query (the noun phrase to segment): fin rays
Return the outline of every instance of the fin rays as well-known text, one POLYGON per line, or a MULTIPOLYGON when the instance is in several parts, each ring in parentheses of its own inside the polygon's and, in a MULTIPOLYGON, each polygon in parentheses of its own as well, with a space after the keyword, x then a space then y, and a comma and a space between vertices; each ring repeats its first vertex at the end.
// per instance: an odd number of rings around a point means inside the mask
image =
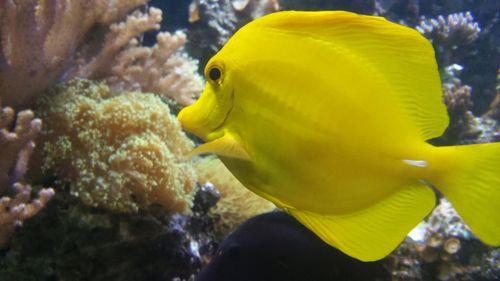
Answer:
POLYGON ((295 209, 290 210, 291 214, 319 236, 324 241, 351 256, 364 261, 373 261, 385 257, 401 243, 409 231, 414 227, 431 211, 435 204, 435 195, 430 188, 420 183, 415 183, 410 186, 405 187, 384 200, 366 209, 346 215, 337 215, 318 214, 295 209))
POLYGON ((348 51, 365 61, 377 71, 380 78, 385 80, 393 90, 387 95, 392 95, 400 104, 424 141, 442 135, 448 124, 448 116, 442 98, 442 93, 440 79, 432 45, 416 30, 390 22, 380 17, 358 15, 353 13, 337 11, 313 12, 315 13, 289 11, 270 15, 250 24, 259 25, 266 28, 273 28, 285 32, 300 34, 320 40, 348 51))

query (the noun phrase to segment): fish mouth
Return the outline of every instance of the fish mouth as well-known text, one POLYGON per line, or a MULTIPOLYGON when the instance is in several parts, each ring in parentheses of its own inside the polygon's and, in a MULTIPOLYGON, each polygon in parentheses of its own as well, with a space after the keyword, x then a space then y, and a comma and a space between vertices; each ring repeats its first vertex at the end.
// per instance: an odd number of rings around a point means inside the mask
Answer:
POLYGON ((210 141, 218 138, 222 136, 224 127, 233 109, 234 101, 234 90, 232 90, 227 98, 222 101, 217 101, 215 97, 211 97, 210 99, 203 101, 204 100, 199 100, 193 104, 182 109, 179 113, 177 117, 183 129, 190 133, 191 133, 205 141, 210 141))

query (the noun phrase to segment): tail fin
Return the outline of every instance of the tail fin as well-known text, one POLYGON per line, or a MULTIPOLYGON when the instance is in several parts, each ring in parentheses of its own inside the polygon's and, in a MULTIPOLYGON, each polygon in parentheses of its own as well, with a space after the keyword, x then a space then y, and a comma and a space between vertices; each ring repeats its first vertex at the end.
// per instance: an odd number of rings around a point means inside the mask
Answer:
POLYGON ((441 177, 434 181, 438 188, 452 204, 476 236, 485 243, 494 246, 500 246, 500 143, 490 143, 486 144, 481 144, 446 147, 441 147, 438 149, 448 155, 448 161, 442 161, 450 167, 441 167, 448 171, 441 177))

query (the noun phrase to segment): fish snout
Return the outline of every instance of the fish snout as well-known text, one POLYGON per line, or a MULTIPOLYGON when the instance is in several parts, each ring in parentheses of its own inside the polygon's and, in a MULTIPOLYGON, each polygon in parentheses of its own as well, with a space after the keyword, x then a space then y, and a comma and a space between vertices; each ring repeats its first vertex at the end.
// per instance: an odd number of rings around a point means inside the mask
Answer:
POLYGON ((203 139, 210 133, 208 123, 208 118, 204 118, 201 114, 197 114, 195 111, 194 105, 191 105, 184 108, 180 111, 177 117, 181 125, 184 130, 197 136, 203 139))

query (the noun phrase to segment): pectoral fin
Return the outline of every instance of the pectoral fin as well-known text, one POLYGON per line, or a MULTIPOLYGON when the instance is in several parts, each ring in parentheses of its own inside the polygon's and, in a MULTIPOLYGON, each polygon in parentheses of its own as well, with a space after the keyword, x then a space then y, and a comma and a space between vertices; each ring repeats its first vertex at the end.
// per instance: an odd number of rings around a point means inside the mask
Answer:
POLYGON ((373 261, 383 258, 396 248, 410 231, 414 227, 431 211, 435 204, 435 196, 433 191, 428 187, 420 183, 416 183, 400 190, 384 200, 368 208, 354 213, 342 215, 325 215, 294 209, 288 210, 292 215, 327 243, 339 249, 348 255, 363 261, 373 261))
POLYGON ((250 160, 250 157, 244 147, 230 134, 226 134, 222 137, 214 140, 203 144, 197 147, 189 153, 192 156, 202 154, 213 153, 221 156, 240 159, 246 160, 250 160))

